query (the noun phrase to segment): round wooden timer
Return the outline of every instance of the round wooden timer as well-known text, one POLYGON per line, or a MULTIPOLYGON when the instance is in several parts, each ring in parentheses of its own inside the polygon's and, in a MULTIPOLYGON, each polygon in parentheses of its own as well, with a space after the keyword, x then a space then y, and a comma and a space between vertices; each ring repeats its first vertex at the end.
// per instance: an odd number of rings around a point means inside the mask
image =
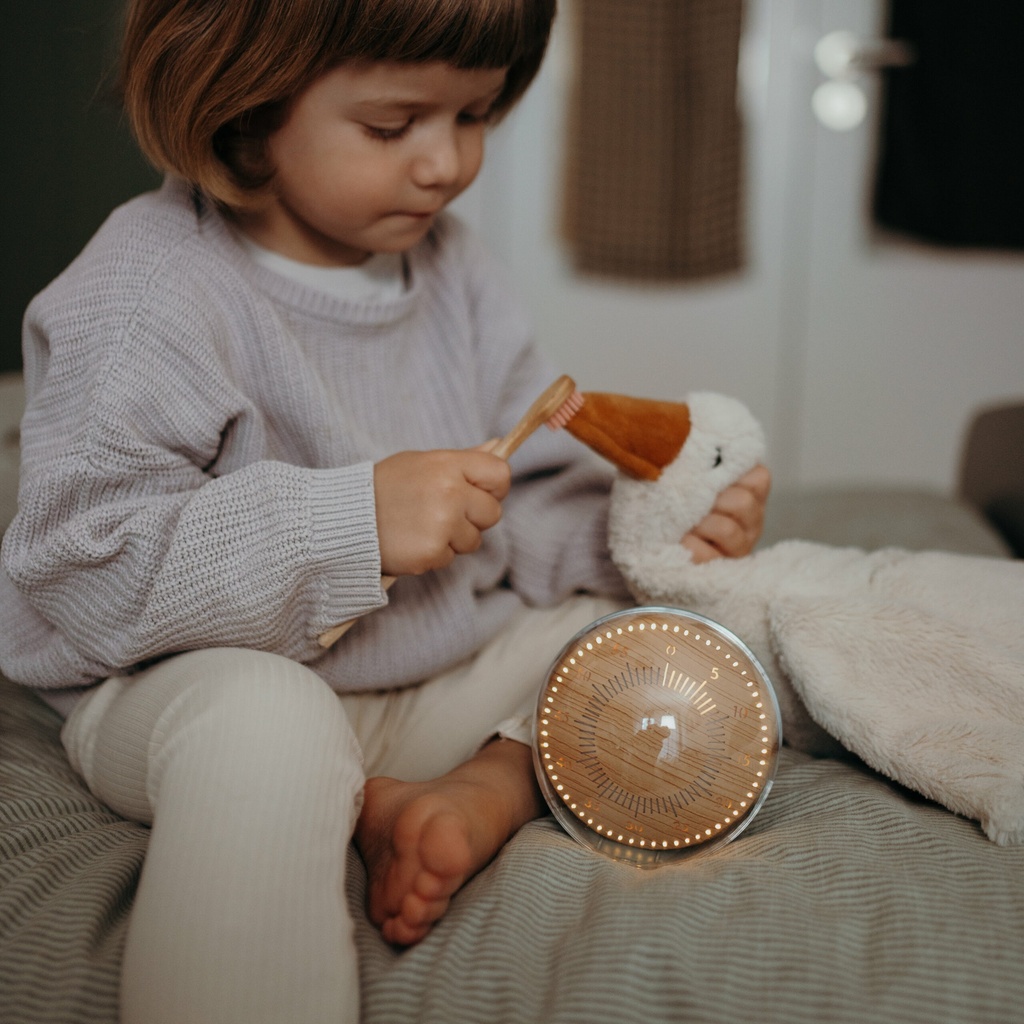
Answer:
POLYGON ((728 629, 698 614, 666 607, 641 607, 615 613, 592 623, 568 642, 554 662, 540 694, 534 724, 534 762, 542 790, 554 815, 578 841, 611 857, 649 867, 735 838, 753 818, 771 788, 782 737, 778 704, 769 679, 749 649, 728 629))

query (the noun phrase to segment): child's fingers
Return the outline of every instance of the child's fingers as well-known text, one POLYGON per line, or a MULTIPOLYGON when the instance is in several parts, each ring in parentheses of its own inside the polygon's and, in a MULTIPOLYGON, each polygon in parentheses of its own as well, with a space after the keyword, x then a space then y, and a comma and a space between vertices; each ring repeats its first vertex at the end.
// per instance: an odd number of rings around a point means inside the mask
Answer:
POLYGON ((480 488, 474 487, 469 492, 466 497, 464 513, 466 520, 479 530, 485 530, 490 528, 500 521, 502 514, 502 506, 500 500, 489 492, 480 488))
POLYGON ((722 557, 722 552, 692 532, 683 537, 682 544, 692 553, 694 564, 702 564, 713 560, 722 557))
POLYGON ((759 464, 735 481, 733 486, 743 488, 750 492, 763 508, 766 503, 770 492, 772 479, 771 474, 766 466, 759 464))
MULTIPOLYGON (((464 451, 465 459, 462 472, 466 480, 475 487, 487 492, 499 501, 503 500, 508 494, 511 483, 511 469, 506 461, 489 453, 482 446, 464 451)), ((487 444, 497 444, 496 440, 487 444)))
POLYGON ((752 551, 753 543, 751 532, 731 516, 713 511, 700 522, 687 536, 696 542, 696 548, 686 545, 696 554, 703 554, 708 547, 715 553, 712 557, 724 556, 739 557, 752 551))
POLYGON ((683 544, 693 553, 695 562, 705 562, 717 557, 742 557, 752 552, 763 532, 765 508, 771 484, 771 476, 766 467, 759 464, 719 494, 711 511, 684 539, 683 544))

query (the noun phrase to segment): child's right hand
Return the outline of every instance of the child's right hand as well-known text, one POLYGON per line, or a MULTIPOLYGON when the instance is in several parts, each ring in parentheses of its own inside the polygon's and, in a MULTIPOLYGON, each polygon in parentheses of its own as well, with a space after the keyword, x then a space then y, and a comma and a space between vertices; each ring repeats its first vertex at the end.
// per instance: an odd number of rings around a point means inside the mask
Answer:
POLYGON ((508 462, 488 452, 489 444, 478 448, 462 450, 404 451, 391 456, 374 465, 376 514, 382 573, 391 576, 422 573, 449 565, 458 554, 476 551, 482 543, 482 533, 501 519, 501 502, 509 491, 511 477, 508 462))

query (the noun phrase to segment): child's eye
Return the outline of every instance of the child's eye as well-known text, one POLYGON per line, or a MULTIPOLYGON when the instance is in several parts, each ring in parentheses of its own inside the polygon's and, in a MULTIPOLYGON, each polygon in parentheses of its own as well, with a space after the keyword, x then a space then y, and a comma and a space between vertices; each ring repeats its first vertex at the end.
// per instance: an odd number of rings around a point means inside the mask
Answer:
POLYGON ((368 124, 364 126, 368 134, 373 138, 382 141, 394 141, 399 139, 405 135, 413 122, 410 120, 398 126, 381 126, 368 124))
POLYGON ((459 124, 472 126, 487 123, 491 120, 492 112, 490 104, 486 109, 479 108, 462 111, 458 116, 458 120, 459 124))

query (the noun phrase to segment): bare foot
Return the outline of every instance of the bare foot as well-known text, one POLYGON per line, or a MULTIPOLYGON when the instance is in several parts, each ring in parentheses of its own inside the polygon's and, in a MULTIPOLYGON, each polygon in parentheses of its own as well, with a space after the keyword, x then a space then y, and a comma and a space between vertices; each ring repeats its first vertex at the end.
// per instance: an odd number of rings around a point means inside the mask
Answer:
POLYGON ((444 914, 453 895, 492 858, 518 828, 543 812, 543 804, 534 779, 531 752, 524 744, 499 739, 483 748, 474 758, 438 779, 425 782, 407 782, 385 777, 370 778, 365 785, 363 806, 354 837, 369 874, 368 914, 387 941, 399 945, 411 945, 421 940, 444 914))

